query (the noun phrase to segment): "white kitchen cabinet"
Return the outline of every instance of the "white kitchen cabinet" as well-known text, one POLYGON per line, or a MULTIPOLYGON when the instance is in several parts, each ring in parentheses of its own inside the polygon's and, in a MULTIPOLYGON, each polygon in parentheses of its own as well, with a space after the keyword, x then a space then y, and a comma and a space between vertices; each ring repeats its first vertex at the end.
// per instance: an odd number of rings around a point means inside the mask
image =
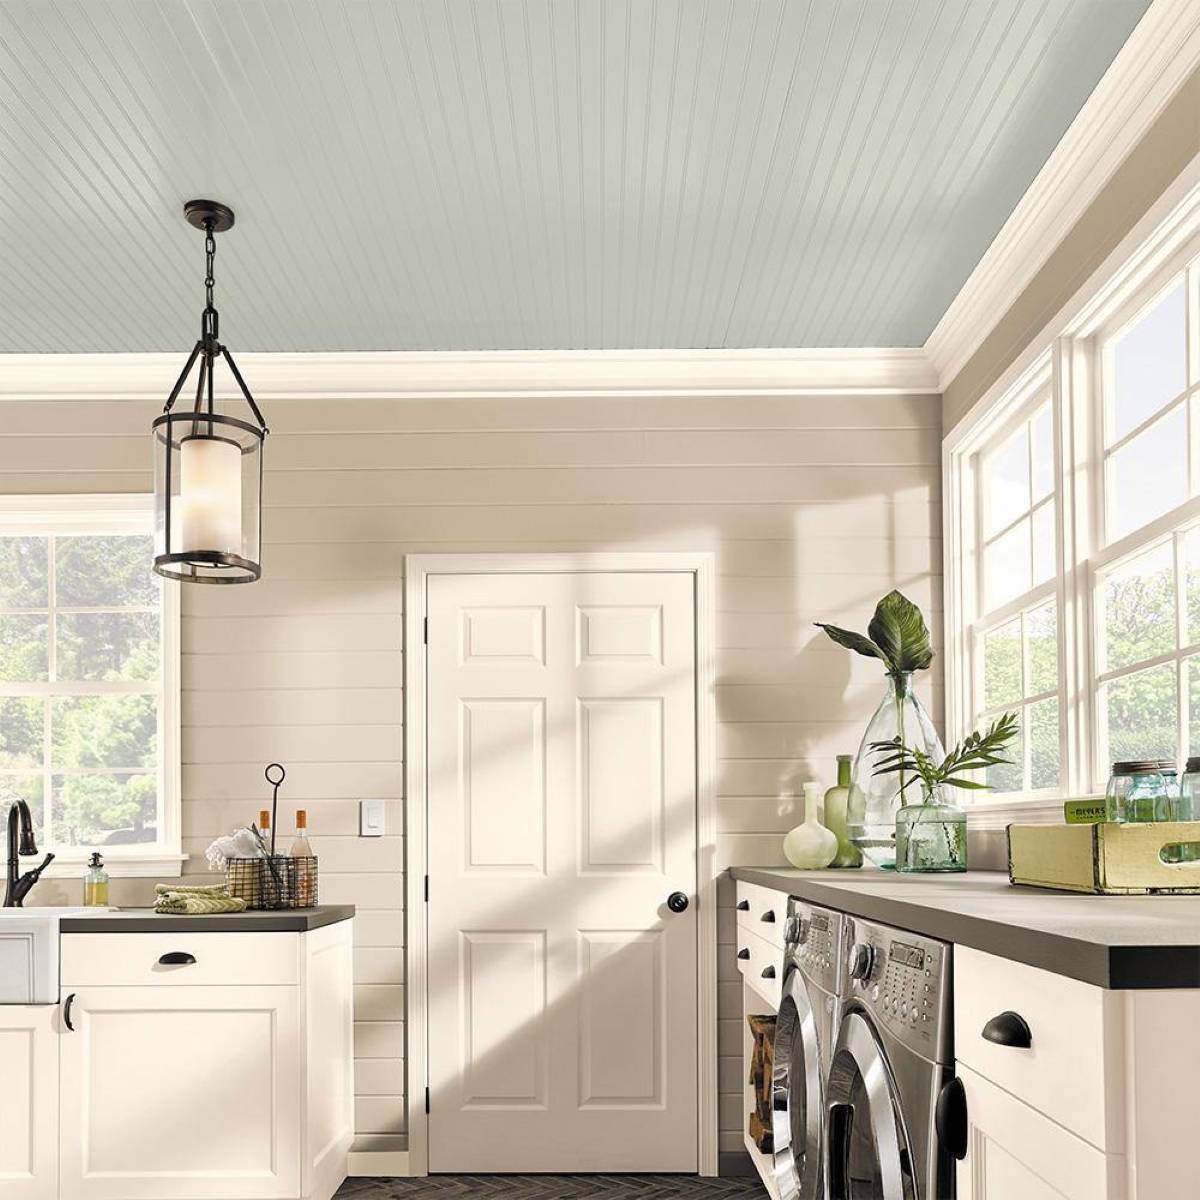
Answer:
POLYGON ((75 1030, 61 1041, 61 1184, 64 1195, 86 1200, 147 1200, 168 1194, 184 1200, 282 1198, 299 1196, 300 1140, 300 1047, 299 999, 296 987, 145 987, 91 986, 77 989, 69 1015, 75 1030))
POLYGON ((957 1069, 966 1097, 968 1124, 968 1153, 957 1168, 958 1200, 1099 1200, 1120 1197, 1122 1164, 961 1064, 957 1069))
POLYGON ((305 933, 83 934, 63 935, 63 1028, 60 1033, 59 1195, 74 1200, 328 1200, 344 1178, 353 1127, 351 925, 348 920, 305 933))
POLYGON ((59 1010, 54 1005, 0 1006, 0 1193, 4 1200, 57 1200, 58 1051, 56 1025, 59 1010))
POLYGON ((967 1200, 1055 1197, 1077 1200, 1174 1200, 1194 1193, 1190 1151, 1200 1140, 1200 1111, 1191 1098, 1191 1084, 1200 1074, 1200 992, 1192 989, 1109 990, 965 947, 955 947, 954 975, 956 1072, 964 1084, 969 1132, 967 1155, 958 1168, 959 1195, 967 1200), (983 1036, 986 1023, 1003 1013, 1018 1013, 1029 1030, 1029 1046, 998 1043, 983 1036))

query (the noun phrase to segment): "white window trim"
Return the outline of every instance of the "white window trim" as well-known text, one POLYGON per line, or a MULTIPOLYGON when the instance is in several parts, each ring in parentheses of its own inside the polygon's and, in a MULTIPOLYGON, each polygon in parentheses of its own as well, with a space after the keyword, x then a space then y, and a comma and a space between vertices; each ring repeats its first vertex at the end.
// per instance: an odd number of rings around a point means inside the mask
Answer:
MULTIPOLYGON (((161 729, 162 739, 159 756, 159 783, 163 816, 161 836, 154 845, 107 846, 102 849, 106 871, 114 878, 175 876, 186 856, 182 851, 181 814, 180 604, 179 583, 163 579, 162 608, 163 667, 161 729)), ((153 496, 148 494, 69 494, 61 495, 0 495, 0 533, 61 532, 63 516, 71 515, 73 529, 92 527, 96 532, 153 532, 153 496)), ((81 875, 91 850, 87 848, 55 849, 56 857, 42 878, 75 878, 81 875)))
MULTIPOLYGON (((973 715, 971 658, 978 583, 975 465, 980 452, 1017 421, 1050 379, 1056 441, 1055 470, 1058 528, 1059 653, 1063 701, 1061 784, 1057 792, 1009 795, 1001 799, 978 798, 969 811, 975 828, 1003 828, 1011 821, 1061 820, 1063 797, 1096 794, 1104 789, 1099 738, 1095 735, 1094 566, 1111 562, 1200 512, 1200 499, 1195 498, 1099 554, 1103 493, 1092 473, 1103 468, 1103 431, 1093 401, 1098 394, 1098 336, 1143 308, 1149 291, 1158 290, 1200 250, 1200 160, 1198 156, 1085 284, 1042 329, 943 442, 947 742, 951 745, 971 731, 973 715)), ((1198 335, 1190 330, 1189 353, 1197 353, 1198 335)))

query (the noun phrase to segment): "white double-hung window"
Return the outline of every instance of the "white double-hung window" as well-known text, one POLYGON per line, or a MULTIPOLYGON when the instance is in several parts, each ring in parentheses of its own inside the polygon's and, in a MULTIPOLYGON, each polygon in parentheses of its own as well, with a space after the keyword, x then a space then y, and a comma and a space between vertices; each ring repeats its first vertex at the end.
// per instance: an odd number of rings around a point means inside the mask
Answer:
POLYGON ((180 861, 178 694, 178 589, 154 574, 151 498, 135 496, 0 497, 0 797, 22 796, 32 811, 39 850, 52 850, 59 859, 50 873, 73 873, 92 850, 99 850, 114 874, 166 873, 180 861))
POLYGON ((966 538, 972 575, 968 588, 973 617, 962 631, 967 719, 972 728, 982 727, 1004 712, 1016 711, 1020 730, 1009 751, 1010 763, 989 768, 987 783, 997 792, 1029 795, 1053 793, 1060 786, 1062 729, 1062 678, 1059 665, 1058 493, 1055 466, 1057 445, 1049 371, 1035 372, 1004 422, 994 428, 964 464, 963 477, 970 489, 969 507, 973 520, 966 538))
POLYGON ((975 805, 1001 812, 1014 807, 1061 817, 1061 797, 1100 794, 1113 761, 1154 758, 1180 762, 1200 754, 1200 185, 1193 185, 1137 243, 1114 256, 1008 373, 949 436, 944 449, 946 482, 948 735, 954 741, 1005 711, 1018 711, 1021 726, 1011 765, 993 768, 975 805))

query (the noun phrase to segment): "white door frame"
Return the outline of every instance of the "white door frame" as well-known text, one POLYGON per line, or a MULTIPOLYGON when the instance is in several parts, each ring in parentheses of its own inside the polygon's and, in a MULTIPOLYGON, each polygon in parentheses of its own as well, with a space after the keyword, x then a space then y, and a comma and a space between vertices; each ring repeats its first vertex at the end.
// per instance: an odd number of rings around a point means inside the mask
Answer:
POLYGON ((406 987, 406 1014, 409 1175, 428 1175, 428 1124, 424 1101, 428 1080, 427 920, 412 920, 413 914, 425 914, 425 881, 427 873, 426 674, 424 627, 427 610, 427 585, 430 575, 455 574, 690 572, 695 576, 697 857, 698 1073, 698 1138, 700 1175, 716 1176, 718 1167, 717 982, 716 933, 717 881, 713 797, 715 773, 715 714, 713 690, 715 667, 715 566, 712 552, 592 552, 551 554, 471 553, 405 555, 404 636, 404 687, 406 987))

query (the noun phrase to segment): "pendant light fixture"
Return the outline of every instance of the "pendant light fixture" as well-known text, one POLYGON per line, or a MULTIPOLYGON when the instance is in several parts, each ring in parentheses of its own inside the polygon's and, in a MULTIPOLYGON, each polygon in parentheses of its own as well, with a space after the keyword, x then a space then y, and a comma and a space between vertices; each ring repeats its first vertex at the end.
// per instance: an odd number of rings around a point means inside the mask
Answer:
POLYGON ((155 448, 155 571, 168 578, 204 584, 250 583, 260 578, 262 454, 267 425, 227 347, 220 343, 218 314, 213 302, 216 235, 234 226, 234 213, 228 206, 209 200, 191 200, 183 206, 186 220, 206 235, 206 304, 202 314, 201 333, 153 428, 155 448), (255 422, 217 413, 214 407, 214 377, 218 359, 224 359, 255 422), (174 411, 174 406, 198 362, 194 406, 189 410, 174 411))

